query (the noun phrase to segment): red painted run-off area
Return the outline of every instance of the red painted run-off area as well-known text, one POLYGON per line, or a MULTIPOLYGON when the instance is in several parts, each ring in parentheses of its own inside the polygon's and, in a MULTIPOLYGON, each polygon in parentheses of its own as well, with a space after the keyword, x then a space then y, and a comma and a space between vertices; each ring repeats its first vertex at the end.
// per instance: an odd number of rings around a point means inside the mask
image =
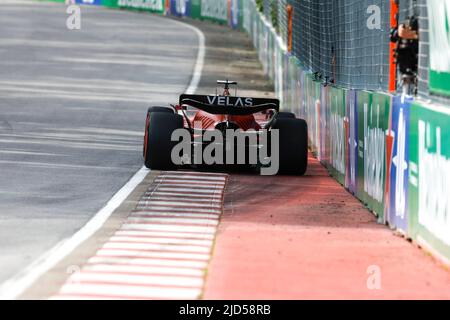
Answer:
POLYGON ((225 198, 225 208, 219 228, 212 261, 209 268, 204 297, 208 299, 372 299, 441 298, 450 299, 450 272, 442 267, 423 251, 382 225, 377 224, 375 217, 355 198, 333 179, 316 159, 310 157, 309 171, 305 177, 265 177, 250 175, 231 175, 225 198), (379 269, 381 289, 370 290, 367 284, 372 266, 379 269))

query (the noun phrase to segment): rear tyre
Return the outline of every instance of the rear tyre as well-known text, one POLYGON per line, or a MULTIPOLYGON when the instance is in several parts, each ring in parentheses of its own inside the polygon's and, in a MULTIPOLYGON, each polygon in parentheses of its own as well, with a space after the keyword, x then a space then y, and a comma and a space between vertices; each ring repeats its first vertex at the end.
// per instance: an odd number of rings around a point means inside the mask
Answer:
POLYGON ((146 131, 144 150, 144 161, 147 168, 155 170, 174 170, 176 168, 171 159, 171 154, 173 147, 178 143, 170 141, 172 134, 175 130, 183 128, 183 117, 177 114, 172 114, 165 112, 150 112, 148 115, 148 125, 146 131))
POLYGON ((296 117, 294 113, 288 112, 279 112, 277 116, 279 120, 280 119, 295 119, 296 117))
POLYGON ((308 145, 307 124, 305 120, 301 119, 283 118, 277 120, 272 129, 279 129, 279 174, 298 175, 303 175, 306 173, 308 161, 308 145))
POLYGON ((156 106, 152 106, 148 108, 147 114, 154 112, 161 112, 174 114, 175 113, 173 108, 169 107, 156 106))
POLYGON ((145 128, 145 132, 143 148, 143 156, 145 159, 147 145, 147 141, 148 137, 147 138, 149 125, 150 114, 154 112, 160 112, 164 113, 173 114, 175 113, 173 109, 169 107, 156 106, 152 106, 148 108, 147 112, 145 128))

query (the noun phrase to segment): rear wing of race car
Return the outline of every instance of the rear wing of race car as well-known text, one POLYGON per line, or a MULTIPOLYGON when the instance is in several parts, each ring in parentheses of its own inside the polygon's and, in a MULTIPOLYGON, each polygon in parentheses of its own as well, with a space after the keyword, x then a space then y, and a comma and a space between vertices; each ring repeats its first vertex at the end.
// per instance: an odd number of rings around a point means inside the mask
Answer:
POLYGON ((253 98, 249 97, 216 96, 200 95, 190 95, 184 94, 180 96, 179 103, 180 106, 187 105, 201 110, 211 114, 245 115, 249 115, 260 112, 272 109, 278 112, 280 108, 280 103, 278 99, 253 98))

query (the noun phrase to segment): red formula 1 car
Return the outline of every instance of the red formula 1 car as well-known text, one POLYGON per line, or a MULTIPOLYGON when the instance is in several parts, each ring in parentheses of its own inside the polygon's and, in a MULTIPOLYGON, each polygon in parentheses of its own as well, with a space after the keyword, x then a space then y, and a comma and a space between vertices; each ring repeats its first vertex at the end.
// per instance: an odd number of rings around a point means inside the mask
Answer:
POLYGON ((233 81, 217 81, 225 87, 222 95, 217 94, 208 96, 184 94, 180 96, 179 104, 166 107, 152 107, 148 109, 146 121, 143 153, 146 167, 157 170, 175 170, 182 167, 191 166, 205 166, 250 167, 259 168, 263 174, 285 174, 304 175, 307 168, 308 147, 307 128, 306 122, 301 119, 296 119, 294 113, 280 112, 279 100, 232 96, 230 94, 230 86, 238 84, 233 81))

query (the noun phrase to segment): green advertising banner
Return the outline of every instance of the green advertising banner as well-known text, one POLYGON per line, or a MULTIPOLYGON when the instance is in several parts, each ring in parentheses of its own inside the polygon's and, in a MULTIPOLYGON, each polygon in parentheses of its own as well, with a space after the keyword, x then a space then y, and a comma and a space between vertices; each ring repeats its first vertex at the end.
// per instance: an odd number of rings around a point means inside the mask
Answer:
POLYGON ((190 3, 190 14, 191 18, 196 19, 200 19, 201 17, 201 0, 191 0, 190 3))
POLYGON ((118 0, 102 0, 102 5, 106 7, 115 8, 119 7, 118 6, 118 0))
POLYGON ((141 10, 153 12, 158 13, 164 13, 165 9, 165 0, 116 0, 117 2, 117 6, 120 8, 125 8, 141 10))
POLYGON ((408 202, 410 235, 421 244, 425 243, 432 247, 447 259, 450 259, 450 142, 450 110, 443 107, 426 106, 416 102, 411 106, 409 141, 409 181, 408 202))
POLYGON ((246 2, 242 0, 238 0, 238 25, 238 29, 243 30, 244 28, 244 2, 246 2))
POLYGON ((428 18, 429 30, 429 38, 430 74, 430 79, 429 83, 431 91, 436 93, 450 96, 450 0, 428 0, 427 4, 429 19, 428 18))
POLYGON ((329 138, 330 144, 330 172, 343 186, 345 182, 345 171, 346 167, 345 158, 346 150, 344 121, 345 117, 346 98, 345 91, 342 89, 334 87, 329 87, 330 117, 330 121, 329 125, 330 129, 330 134, 329 138))
POLYGON ((386 159, 385 155, 386 149, 386 131, 389 125, 389 116, 391 99, 390 95, 361 91, 357 91, 358 121, 358 161, 357 196, 362 201, 378 216, 380 222, 384 220, 384 192, 386 177, 386 159))

